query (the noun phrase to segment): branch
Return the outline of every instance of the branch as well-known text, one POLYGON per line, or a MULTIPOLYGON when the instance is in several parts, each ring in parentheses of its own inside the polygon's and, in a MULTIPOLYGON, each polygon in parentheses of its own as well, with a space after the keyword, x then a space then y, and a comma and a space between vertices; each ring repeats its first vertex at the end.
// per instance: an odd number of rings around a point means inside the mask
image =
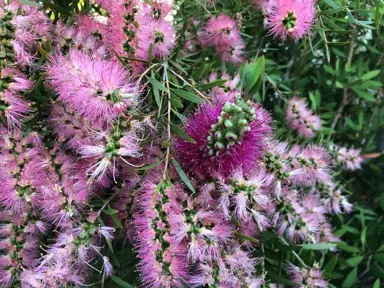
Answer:
MULTIPOLYGON (((343 90, 343 95, 341 104, 339 107, 337 111, 337 113, 331 125, 331 127, 333 130, 336 126, 339 119, 340 119, 345 107, 350 101, 348 91, 349 91, 348 87, 345 87, 343 90)), ((350 66, 351 66, 354 49, 355 40, 354 36, 353 36, 350 43, 349 50, 347 58, 347 65, 350 66)))

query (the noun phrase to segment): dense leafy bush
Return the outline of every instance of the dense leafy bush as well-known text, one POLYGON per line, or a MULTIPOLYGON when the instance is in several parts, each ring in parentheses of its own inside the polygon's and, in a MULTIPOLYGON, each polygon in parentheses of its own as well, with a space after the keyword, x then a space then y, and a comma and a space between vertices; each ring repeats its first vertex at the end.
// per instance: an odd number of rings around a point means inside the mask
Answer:
POLYGON ((384 2, 380 0, 252 0, 203 1, 191 0, 168 2, 121 0, 4 0, 0 5, 0 122, 0 287, 167 287, 380 287, 384 281, 384 184, 383 180, 384 116, 382 73, 384 51, 383 24, 384 2))

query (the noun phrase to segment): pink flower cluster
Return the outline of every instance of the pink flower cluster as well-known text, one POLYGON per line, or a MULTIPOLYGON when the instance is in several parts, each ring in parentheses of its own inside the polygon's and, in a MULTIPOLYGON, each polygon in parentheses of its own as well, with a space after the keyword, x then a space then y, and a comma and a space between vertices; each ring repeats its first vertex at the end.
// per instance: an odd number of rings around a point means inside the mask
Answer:
POLYGON ((334 151, 335 157, 335 162, 343 166, 347 169, 352 171, 354 170, 361 169, 361 165, 364 160, 363 155, 362 157, 360 149, 355 149, 344 147, 335 147, 334 151))
POLYGON ((127 238, 133 240, 134 236, 130 209, 135 209, 131 193, 140 179, 134 167, 142 166, 141 160, 150 161, 150 156, 143 158, 140 144, 147 126, 137 119, 141 90, 135 79, 142 66, 133 63, 128 68, 121 64, 113 52, 123 52, 122 56, 147 58, 150 46, 154 57, 162 58, 168 56, 175 44, 173 26, 164 19, 171 7, 163 4, 144 5, 139 12, 135 3, 128 4, 124 1, 99 1, 99 5, 109 11, 107 16, 79 16, 70 27, 58 21, 54 26, 44 12, 35 6, 28 6, 14 0, 8 5, 0 4, 0 11, 2 40, 0 44, 0 114, 4 123, 0 128, 0 238, 0 287, 21 287, 25 288, 81 286, 88 285, 94 271, 102 273, 104 279, 110 276, 114 269, 105 252, 106 243, 114 240, 116 221, 120 221, 125 229, 127 238), (44 83, 57 98, 45 104, 50 111, 42 111, 47 118, 34 127, 39 132, 32 132, 24 127, 24 121, 35 111, 28 99, 34 87, 35 74, 38 69, 44 69, 44 83), (38 64, 37 46, 45 47, 48 38, 53 41, 51 53, 44 68, 38 64), (118 213, 116 218, 104 215, 103 211, 106 205, 118 213), (105 200, 105 206, 94 211, 93 202, 97 199, 105 200), (135 41, 137 33, 148 40, 146 47, 135 41), (49 232, 51 236, 45 242, 41 241, 49 232))
MULTIPOLYGON (((119 0, 95 0, 96 10, 105 11, 76 17, 71 25, 59 21, 53 25, 42 9, 13 0, 9 5, 0 4, 0 29, 4 37, 0 44, 0 114, 4 121, 0 126, 0 287, 38 288, 43 287, 87 287, 96 274, 104 280, 115 272, 107 255, 112 242, 118 235, 134 245, 139 259, 138 269, 144 286, 158 288, 187 287, 258 288, 265 284, 265 275, 257 267, 263 260, 254 256, 253 249, 260 247, 261 232, 268 231, 292 243, 325 243, 339 240, 333 233, 328 214, 348 213, 353 208, 342 192, 342 186, 333 180, 330 155, 323 147, 315 145, 298 146, 274 140, 271 115, 259 104, 244 98, 238 86, 240 78, 223 72, 220 76, 226 83, 207 92, 209 101, 202 104, 184 120, 182 128, 189 137, 175 137, 164 154, 164 139, 153 132, 152 122, 141 113, 144 87, 140 81, 150 53, 158 67, 171 55, 177 41, 171 19, 173 6, 163 1, 142 2, 119 0), (36 76, 42 76, 38 84, 47 94, 40 105, 45 111, 35 110, 32 102, 36 76), (38 45, 52 48, 42 67, 37 60, 39 53, 38 45)), ((213 48, 224 62, 238 63, 244 60, 244 46, 238 23, 225 13, 209 19, 192 43, 213 48)), ((313 19, 313 1, 269 0, 272 33, 297 39, 309 32, 313 19)), ((320 127, 320 119, 309 111, 304 101, 293 97, 286 112, 289 125, 304 137, 311 137, 320 127)), ((294 281, 305 286, 326 287, 319 268, 291 266, 288 271, 294 281)), ((356 151, 341 148, 336 159, 350 169, 358 168, 361 161, 356 151)), ((211 73, 210 82, 219 79, 217 73, 211 73)))
POLYGON ((5 119, 8 126, 20 126, 23 119, 25 119, 31 111, 29 101, 25 99, 24 94, 33 87, 33 82, 30 81, 28 76, 21 71, 29 65, 34 65, 36 50, 36 41, 43 41, 49 34, 51 26, 49 20, 42 11, 30 6, 22 5, 15 1, 8 5, 1 4, 0 9, 0 28, 2 35, 2 40, 0 44, 0 118, 5 119))
POLYGON ((236 21, 226 14, 222 13, 217 17, 213 17, 208 20, 206 24, 203 28, 198 34, 200 42, 203 47, 210 47, 214 48, 217 53, 221 56, 222 61, 227 62, 235 63, 239 63, 243 61, 243 51, 245 46, 241 37, 239 29, 237 25, 236 21))
POLYGON ((301 268, 294 265, 290 263, 289 267, 287 269, 288 274, 289 274, 292 281, 299 284, 297 287, 304 288, 304 287, 319 288, 327 288, 328 286, 328 281, 324 280, 321 270, 320 271, 319 266, 316 262, 312 267, 305 267, 301 268))
POLYGON ((321 128, 321 121, 319 116, 313 114, 313 112, 309 109, 308 109, 306 101, 295 96, 289 101, 286 111, 286 120, 288 124, 291 129, 296 131, 301 136, 306 138, 313 137, 317 131, 321 128))
POLYGON ((265 26, 270 30, 270 34, 285 40, 289 37, 290 38, 296 41, 308 34, 315 21, 315 1, 311 0, 270 0, 262 1, 256 0, 257 4, 263 10, 266 15, 266 19, 265 26))
MULTIPOLYGON (((338 241, 328 220, 328 213, 350 212, 352 206, 342 194, 341 188, 333 181, 330 168, 331 158, 327 151, 319 146, 290 146, 286 143, 273 140, 270 117, 266 111, 256 104, 241 100, 228 78, 228 87, 220 90, 214 88, 210 93, 211 103, 202 104, 184 123, 185 132, 194 139, 193 143, 181 138, 176 139, 174 147, 179 160, 196 190, 192 196, 177 174, 171 171, 168 179, 164 180, 162 176, 163 166, 156 168, 146 176, 136 199, 138 211, 135 215, 137 249, 140 259, 139 270, 146 287, 201 287, 207 285, 213 287, 243 287, 244 283, 252 287, 262 287, 265 278, 256 267, 261 261, 250 253, 255 247, 262 231, 271 231, 293 243, 326 243, 338 241)), ((300 271, 301 283, 310 283, 316 287, 325 287, 319 269, 306 273, 300 271)))

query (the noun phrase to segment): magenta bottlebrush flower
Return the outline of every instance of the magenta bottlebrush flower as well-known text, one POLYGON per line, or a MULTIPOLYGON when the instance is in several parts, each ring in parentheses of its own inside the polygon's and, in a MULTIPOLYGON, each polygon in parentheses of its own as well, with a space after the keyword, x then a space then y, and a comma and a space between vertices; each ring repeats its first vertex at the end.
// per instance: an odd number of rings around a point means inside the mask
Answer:
POLYGON ((270 29, 270 34, 280 38, 285 41, 287 37, 291 38, 296 41, 309 33, 315 18, 315 1, 311 0, 271 0, 268 5, 268 11, 266 27, 270 29))
POLYGON ((124 114, 128 108, 134 108, 137 104, 137 96, 135 84, 131 79, 129 75, 120 64, 116 62, 97 59, 93 59, 89 56, 76 50, 71 50, 68 57, 59 54, 51 58, 51 64, 46 68, 47 72, 47 78, 50 85, 59 96, 59 99, 69 106, 69 108, 79 113, 91 121, 103 120, 108 122, 124 114))
POLYGON ((227 62, 238 63, 242 61, 243 50, 245 47, 235 20, 229 16, 225 14, 221 14, 217 17, 213 17, 209 19, 207 23, 202 30, 198 33, 200 42, 204 46, 213 47, 220 55, 223 61, 227 62))
MULTIPOLYGON (((316 233, 318 232, 320 222, 324 220, 321 214, 316 214, 304 207, 301 199, 300 199, 297 191, 283 187, 282 192, 282 196, 280 200, 277 200, 276 206, 268 210, 273 223, 279 236, 285 235, 291 242, 295 243, 305 241, 314 241, 316 233)), ((321 208, 321 204, 312 198, 311 201, 315 201, 315 208, 318 204, 321 208)))
POLYGON ((85 177, 85 172, 79 164, 72 156, 67 155, 59 150, 59 147, 55 147, 51 152, 51 156, 47 160, 47 168, 50 178, 50 183, 41 188, 40 197, 42 216, 55 226, 62 228, 66 228, 72 225, 72 219, 79 217, 85 206, 90 195, 90 189, 85 177))
POLYGON ((318 182, 324 182, 330 180, 330 173, 331 171, 329 167, 330 163, 330 156, 328 152, 322 147, 318 146, 311 146, 296 150, 291 149, 290 153, 293 159, 291 165, 300 171, 293 176, 289 178, 293 183, 298 185, 309 186, 318 182))
POLYGON ((141 28, 137 35, 138 39, 138 47, 136 51, 136 55, 141 59, 148 60, 148 54, 150 46, 152 45, 152 53, 153 57, 164 58, 170 55, 171 52, 175 45, 175 32, 173 26, 169 23, 165 21, 157 23, 156 22, 148 23, 141 28))
POLYGON ((43 147, 39 138, 36 133, 32 133, 26 137, 23 137, 20 131, 9 131, 1 127, 0 131, 2 130, 0 141, 1 154, 0 155, 0 179, 2 183, 0 187, 0 207, 6 212, 17 217, 22 217, 22 215, 38 211, 39 203, 38 195, 40 191, 39 189, 47 184, 47 174, 43 165, 43 147))
POLYGON ((359 169, 361 169, 361 164, 364 160, 364 159, 361 155, 361 150, 359 149, 354 149, 343 147, 336 147, 335 151, 336 153, 336 163, 343 165, 347 170, 349 170, 353 171, 359 169))
POLYGON ((146 3, 143 3, 143 7, 141 9, 138 13, 138 22, 143 26, 147 24, 147 23, 156 22, 161 22, 165 20, 165 19, 170 13, 172 9, 172 6, 168 3, 164 1, 164 2, 158 1, 160 2, 154 1, 150 4, 150 5, 146 3))
POLYGON ((313 114, 311 110, 308 109, 307 104, 304 100, 294 97, 289 101, 286 113, 286 118, 287 122, 291 129, 296 130, 300 136, 308 138, 309 137, 313 137, 317 131, 321 128, 321 121, 319 116, 313 114))
POLYGON ((326 181, 328 182, 320 183, 316 186, 320 186, 318 188, 319 192, 323 194, 325 198, 323 199, 324 204, 327 208, 329 213, 332 213, 339 214, 344 212, 347 213, 351 212, 353 206, 342 193, 341 188, 340 188, 334 183, 330 181, 326 181))
POLYGON ((245 283, 250 287, 261 287, 260 285, 264 282, 264 278, 256 278, 253 274, 255 271, 255 267, 260 261, 259 259, 253 258, 246 251, 242 250, 240 244, 233 242, 227 245, 222 247, 221 253, 215 260, 200 262, 196 267, 196 272, 189 277, 189 281, 190 287, 203 287, 207 286, 212 287, 222 287, 226 288, 237 287, 243 287, 245 283))
POLYGON ((218 17, 214 17, 210 18, 199 35, 200 40, 203 46, 212 46, 220 48, 222 46, 227 46, 232 44, 237 40, 241 39, 239 31, 237 27, 236 21, 226 14, 222 13, 218 17))
POLYGON ((29 112, 31 111, 30 107, 30 103, 26 100, 22 98, 23 91, 30 90, 34 84, 19 70, 14 68, 6 68, 1 71, 0 78, 0 117, 6 118, 8 126, 21 126, 21 120, 26 117, 29 112))
POLYGON ((22 119, 26 118, 31 111, 29 102, 23 99, 17 94, 13 92, 7 90, 3 92, 0 91, 0 118, 6 118, 8 126, 21 126, 22 119))
POLYGON ((110 169, 114 177, 116 166, 116 160, 120 162, 119 160, 130 166, 136 166, 128 161, 127 158, 139 158, 141 155, 140 140, 137 135, 137 132, 133 126, 130 131, 124 131, 124 127, 119 125, 110 131, 106 131, 96 135, 95 134, 91 145, 86 145, 80 146, 78 152, 85 158, 96 160, 96 164, 89 167, 88 171, 92 179, 96 179, 100 180, 107 170, 110 169))
POLYGON ((271 120, 269 114, 257 104, 246 102, 240 99, 236 99, 232 102, 228 102, 218 101, 214 103, 203 104, 194 114, 186 120, 184 125, 186 133, 195 140, 194 144, 180 138, 176 139, 175 146, 179 157, 185 166, 202 176, 208 176, 217 172, 225 177, 232 173, 236 168, 241 167, 246 173, 254 166, 256 161, 262 154, 267 138, 272 131, 271 124, 271 120))
POLYGON ((39 245, 39 238, 40 230, 31 222, 25 214, 20 217, 9 216, 2 219, 6 224, 0 224, 0 249, 2 252, 0 256, 0 286, 5 288, 10 287, 15 287, 20 279, 20 276, 25 269, 33 269, 37 264, 39 245))
POLYGON ((137 229, 137 244, 136 248, 140 259, 139 268, 144 287, 164 288, 169 287, 182 288, 187 278, 188 266, 186 255, 186 247, 182 243, 177 243, 171 235, 171 229, 169 221, 172 220, 175 214, 181 213, 181 208, 177 202, 172 188, 163 183, 156 185, 150 182, 147 182, 143 184, 139 201, 141 211, 136 215, 135 222, 137 229))
POLYGON ((299 284, 300 285, 296 287, 322 288, 324 288, 328 287, 328 283, 327 281, 323 279, 322 273, 319 269, 319 268, 318 264, 313 264, 315 265, 311 268, 307 267, 303 268, 298 267, 290 263, 288 268, 287 269, 287 273, 289 274, 292 281, 299 284))
POLYGON ((220 200, 220 205, 228 219, 235 217, 241 221, 253 221, 261 232, 270 226, 270 223, 264 212, 270 200, 269 195, 265 192, 270 185, 272 179, 268 173, 265 170, 253 171, 247 175, 244 175, 242 169, 237 169, 227 180, 228 184, 224 183, 220 183, 220 189, 222 192, 220 200))
POLYGON ((9 62, 15 62, 16 59, 18 65, 23 66, 31 65, 35 59, 35 54, 37 50, 36 40, 44 40, 49 35, 51 27, 50 21, 43 11, 33 6, 21 4, 19 1, 13 1, 10 5, 4 7, 3 13, 0 16, 2 20, 9 23, 8 30, 10 31, 5 38, 8 44, 7 47, 12 47, 12 53, 14 54, 14 58, 9 55, 9 62))

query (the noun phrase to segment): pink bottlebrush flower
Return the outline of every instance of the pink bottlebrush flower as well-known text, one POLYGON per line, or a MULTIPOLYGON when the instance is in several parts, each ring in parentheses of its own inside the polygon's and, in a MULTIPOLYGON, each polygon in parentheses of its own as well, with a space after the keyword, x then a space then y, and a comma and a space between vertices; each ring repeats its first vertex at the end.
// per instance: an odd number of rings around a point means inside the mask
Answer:
POLYGON ((47 174, 43 162, 44 150, 41 142, 36 133, 32 133, 24 138, 19 130, 12 131, 10 130, 0 136, 0 146, 3 155, 8 155, 0 163, 0 177, 2 184, 0 187, 0 206, 2 206, 3 210, 15 216, 20 216, 26 213, 37 212, 39 205, 39 198, 38 200, 39 189, 47 184, 47 174))
MULTIPOLYGON (((318 231, 315 236, 315 239, 316 243, 325 243, 336 242, 340 242, 340 238, 339 238, 333 234, 333 230, 331 225, 329 223, 325 222, 320 224, 318 231)), ((330 250, 334 252, 338 249, 336 248, 333 248, 330 250)))
POLYGON ((24 5, 17 1, 13 1, 11 4, 5 7, 6 13, 6 21, 9 22, 12 27, 11 34, 13 34, 11 38, 11 43, 15 57, 19 66, 25 66, 33 64, 33 63, 37 49, 36 40, 45 40, 50 33, 51 25, 49 18, 45 15, 44 11, 30 5, 24 5))
POLYGON ((207 23, 202 30, 198 33, 201 44, 206 47, 213 47, 220 55, 223 61, 226 62, 238 63, 243 60, 242 56, 245 46, 241 37, 240 32, 237 26, 236 21, 229 16, 225 14, 220 14, 219 16, 214 18, 210 18, 207 23))
POLYGON ((137 228, 137 243, 136 248, 140 259, 139 268, 144 285, 147 287, 161 288, 172 287, 182 288, 187 278, 188 266, 186 256, 186 248, 183 243, 179 243, 172 237, 170 222, 176 215, 182 211, 177 202, 172 188, 163 183, 157 185, 150 182, 145 182, 142 186, 141 194, 139 198, 141 211, 136 216, 134 221, 137 228))
POLYGON ((299 284, 300 285, 299 287, 321 288, 325 288, 329 286, 327 281, 323 279, 322 273, 319 269, 318 263, 317 265, 316 262, 312 268, 308 267, 302 268, 296 266, 290 263, 288 268, 287 269, 287 273, 289 274, 292 281, 299 284))
POLYGON ((116 62, 97 59, 93 59, 89 56, 76 50, 71 50, 68 57, 60 55, 51 58, 51 64, 46 68, 47 72, 47 78, 50 85, 59 96, 59 99, 69 106, 69 108, 79 113, 91 121, 96 121, 101 120, 109 122, 118 117, 124 115, 127 109, 134 108, 137 104, 138 96, 136 92, 135 83, 131 80, 129 75, 120 64, 116 62))
POLYGON ((160 22, 164 21, 166 17, 171 13, 172 7, 170 4, 165 1, 164 2, 160 1, 151 1, 153 2, 149 5, 148 3, 143 3, 143 7, 141 9, 138 13, 138 22, 143 26, 147 24, 147 23, 156 22, 160 22))
POLYGON ((104 256, 103 257, 103 273, 105 278, 107 278, 111 276, 114 272, 114 270, 112 264, 110 262, 108 257, 104 256))
POLYGON ((218 17, 214 17, 210 18, 206 24, 203 29, 199 34, 201 43, 205 46, 212 46, 220 48, 220 47, 225 46, 231 45, 235 41, 241 39, 239 31, 237 27, 236 21, 229 16, 222 13, 218 17))
POLYGON ((286 119, 288 124, 292 130, 296 130, 300 136, 308 138, 314 136, 316 132, 321 128, 321 121, 318 116, 313 114, 311 110, 308 109, 307 104, 304 100, 294 97, 289 101, 286 113, 286 119))
POLYGON ((348 170, 355 171, 353 170, 361 169, 361 164, 364 160, 364 159, 361 155, 361 150, 359 149, 354 149, 343 147, 338 147, 340 148, 336 148, 336 160, 335 158, 336 163, 343 165, 348 170))
MULTIPOLYGON (((110 18, 107 27, 107 32, 105 35, 107 46, 112 48, 119 55, 128 56, 133 55, 137 46, 136 35, 138 31, 139 24, 137 20, 138 9, 139 3, 135 0, 129 2, 125 1, 108 1, 100 0, 104 2, 109 2, 110 7, 106 8, 106 9, 110 10, 110 18)), ((133 63, 129 65, 136 65, 133 63)))
MULTIPOLYGON (((298 192, 283 186, 281 199, 277 201, 276 205, 268 210, 273 224, 277 231, 278 235, 286 235, 289 240, 295 243, 309 240, 314 241, 315 234, 318 232, 320 222, 325 219, 321 215, 317 214, 312 211, 305 208, 298 196, 298 192)), ((317 200, 315 205, 317 208, 317 200)))
POLYGON ((268 11, 266 27, 270 29, 270 34, 271 34, 284 40, 289 37, 296 41, 309 33, 315 19, 315 2, 312 0, 272 0, 268 5, 268 11))
POLYGON ((239 43, 234 43, 225 47, 219 48, 217 50, 220 55, 223 62, 227 62, 236 64, 240 63, 245 60, 242 56, 244 52, 245 46, 242 42, 239 41, 239 43))
POLYGON ((220 184, 222 192, 220 203, 221 207, 228 218, 235 217, 241 221, 246 221, 253 220, 261 232, 265 229, 270 226, 270 222, 265 215, 264 210, 267 206, 270 200, 269 195, 265 192, 270 185, 272 178, 263 170, 253 171, 247 175, 243 175, 243 171, 239 168, 228 178, 229 184, 224 183, 220 184))
POLYGON ((130 166, 136 166, 125 159, 130 158, 138 158, 141 156, 139 143, 140 141, 135 130, 134 126, 131 131, 124 132, 118 130, 123 128, 118 126, 107 134, 101 135, 97 137, 92 145, 85 145, 80 147, 78 152, 85 158, 94 159, 96 160, 96 164, 89 168, 88 171, 92 179, 96 179, 100 180, 107 170, 111 168, 113 174, 115 174, 116 160, 120 160, 130 166))
POLYGON ((254 278, 255 265, 261 262, 257 259, 253 258, 245 251, 241 249, 240 245, 235 242, 231 242, 226 246, 222 247, 221 253, 216 259, 209 261, 202 261, 197 265, 195 274, 190 275, 188 283, 189 283, 191 287, 202 287, 206 286, 213 287, 222 287, 226 288, 237 287, 242 287, 245 283, 249 284, 249 287, 259 287, 264 280, 261 278, 254 278))
POLYGON ((0 118, 4 117, 7 121, 7 125, 11 127, 20 126, 23 119, 25 119, 31 111, 30 107, 30 103, 26 100, 20 98, 20 96, 10 91, 6 91, 4 92, 0 92, 0 118))
POLYGON ((49 118, 51 124, 54 132, 58 138, 59 142, 65 142, 67 147, 76 150, 85 145, 91 145, 95 136, 96 131, 103 136, 102 131, 107 129, 103 123, 88 120, 70 109, 66 108, 62 103, 56 102, 51 107, 51 112, 49 118))
POLYGON ((136 54, 138 58, 146 60, 148 59, 148 54, 150 46, 152 45, 152 53, 153 57, 161 58, 165 58, 170 55, 171 52, 175 45, 175 32, 173 26, 167 22, 163 21, 158 23, 148 23, 141 28, 137 35, 138 39, 138 47, 136 51, 136 54))
POLYGON ((330 156, 328 152, 322 147, 318 146, 311 146, 300 149, 302 150, 291 150, 290 153, 293 159, 292 166, 301 171, 289 178, 293 183, 297 185, 309 186, 318 182, 324 182, 329 180, 331 171, 329 167, 330 163, 330 156))
POLYGON ((4 88, 11 92, 15 92, 14 93, 26 90, 30 90, 33 86, 33 82, 28 79, 26 75, 19 70, 14 68, 6 68, 1 71, 1 73, 0 78, 2 82, 2 85, 0 89, 4 89, 4 88))
POLYGON ((324 199, 323 200, 324 204, 327 208, 329 213, 333 213, 338 214, 345 212, 346 213, 350 213, 352 209, 353 205, 349 203, 346 196, 342 195, 342 191, 341 188, 337 187, 337 185, 330 181, 327 182, 319 184, 319 191, 324 195, 324 199))
POLYGON ((49 163, 47 169, 50 175, 50 183, 42 187, 40 194, 41 209, 43 217, 56 226, 62 228, 66 228, 72 225, 72 219, 78 217, 84 208, 90 195, 90 189, 85 177, 85 172, 72 156, 67 155, 59 150, 53 149, 50 156, 47 156, 49 163))
POLYGON ((271 120, 269 114, 258 105, 238 99, 232 102, 217 101, 217 103, 211 103, 203 104, 194 114, 185 121, 184 126, 187 134, 194 139, 195 143, 191 143, 180 138, 176 139, 176 150, 180 159, 184 165, 200 175, 205 177, 217 172, 225 177, 232 173, 236 168, 241 167, 246 174, 255 164, 256 160, 260 157, 266 143, 266 140, 272 129, 270 125, 271 120))

